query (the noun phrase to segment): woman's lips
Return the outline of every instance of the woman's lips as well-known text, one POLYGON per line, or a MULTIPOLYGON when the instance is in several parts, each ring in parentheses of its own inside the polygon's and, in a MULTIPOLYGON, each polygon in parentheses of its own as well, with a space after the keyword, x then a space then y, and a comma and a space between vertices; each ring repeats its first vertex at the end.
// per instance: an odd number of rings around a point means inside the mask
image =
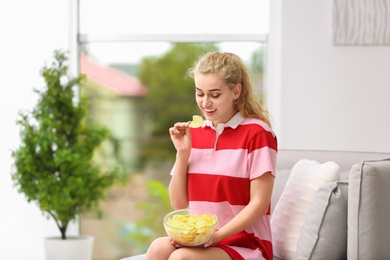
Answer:
POLYGON ((205 116, 208 116, 209 117, 213 115, 216 111, 216 109, 205 109, 204 112, 205 116))
POLYGON ((205 112, 209 114, 214 112, 217 110, 215 109, 204 109, 205 112))

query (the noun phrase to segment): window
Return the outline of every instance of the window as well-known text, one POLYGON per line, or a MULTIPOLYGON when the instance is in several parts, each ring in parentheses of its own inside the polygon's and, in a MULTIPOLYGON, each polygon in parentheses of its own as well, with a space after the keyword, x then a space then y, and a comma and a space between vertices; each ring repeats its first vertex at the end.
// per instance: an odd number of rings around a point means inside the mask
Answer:
POLYGON ((127 186, 113 187, 108 194, 108 200, 100 204, 104 214, 102 219, 98 219, 93 216, 83 216, 80 221, 81 233, 92 234, 95 238, 94 255, 102 259, 117 259, 131 255, 145 252, 151 240, 165 234, 162 224, 162 218, 170 209, 166 188, 175 153, 168 134, 168 127, 178 121, 189 120, 190 115, 197 113, 191 82, 186 77, 185 73, 200 52, 210 49, 237 53, 248 66, 256 90, 262 92, 264 57, 268 27, 268 1, 258 1, 250 0, 239 3, 233 0, 193 1, 174 0, 164 1, 155 0, 137 1, 115 0, 79 0, 79 35, 78 40, 80 72, 87 75, 87 82, 82 90, 91 98, 90 112, 96 120, 110 128, 112 135, 110 142, 104 146, 97 158, 101 164, 122 164, 131 172, 131 177, 127 186))

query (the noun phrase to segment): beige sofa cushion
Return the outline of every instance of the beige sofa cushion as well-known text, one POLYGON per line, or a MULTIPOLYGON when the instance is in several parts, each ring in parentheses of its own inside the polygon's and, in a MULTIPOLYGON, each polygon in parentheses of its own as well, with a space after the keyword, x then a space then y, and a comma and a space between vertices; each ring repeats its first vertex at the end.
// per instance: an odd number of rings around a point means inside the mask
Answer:
POLYGON ((347 218, 348 196, 348 182, 333 182, 324 184, 317 192, 312 202, 303 226, 299 240, 297 249, 296 260, 319 259, 330 259, 334 260, 347 258, 347 218))

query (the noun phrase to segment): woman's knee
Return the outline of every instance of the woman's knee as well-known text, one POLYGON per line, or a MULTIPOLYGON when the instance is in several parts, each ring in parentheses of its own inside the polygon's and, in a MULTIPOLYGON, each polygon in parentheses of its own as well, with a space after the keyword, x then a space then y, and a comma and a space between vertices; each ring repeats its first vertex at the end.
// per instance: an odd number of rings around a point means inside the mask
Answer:
POLYGON ((146 259, 163 259, 167 259, 171 253, 176 249, 171 245, 170 240, 168 237, 161 237, 154 240, 149 247, 146 254, 146 259))
POLYGON ((170 254, 169 260, 181 260, 192 259, 193 255, 193 252, 192 254, 191 249, 185 248, 181 248, 177 250, 176 250, 170 254))

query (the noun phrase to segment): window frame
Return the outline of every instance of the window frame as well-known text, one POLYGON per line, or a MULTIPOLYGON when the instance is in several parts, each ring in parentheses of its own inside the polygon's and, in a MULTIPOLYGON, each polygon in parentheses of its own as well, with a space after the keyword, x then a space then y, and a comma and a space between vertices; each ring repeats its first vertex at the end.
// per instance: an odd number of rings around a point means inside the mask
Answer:
MULTIPOLYGON (((80 0, 71 0, 69 3, 69 36, 70 42, 69 46, 70 56, 70 71, 77 75, 79 74, 79 61, 80 45, 82 44, 102 42, 157 42, 180 43, 197 43, 228 42, 255 42, 268 45, 268 33, 240 34, 96 34, 80 33, 80 0)), ((263 86, 267 86, 265 82, 263 86)), ((265 70, 267 66, 265 63, 265 70)))

